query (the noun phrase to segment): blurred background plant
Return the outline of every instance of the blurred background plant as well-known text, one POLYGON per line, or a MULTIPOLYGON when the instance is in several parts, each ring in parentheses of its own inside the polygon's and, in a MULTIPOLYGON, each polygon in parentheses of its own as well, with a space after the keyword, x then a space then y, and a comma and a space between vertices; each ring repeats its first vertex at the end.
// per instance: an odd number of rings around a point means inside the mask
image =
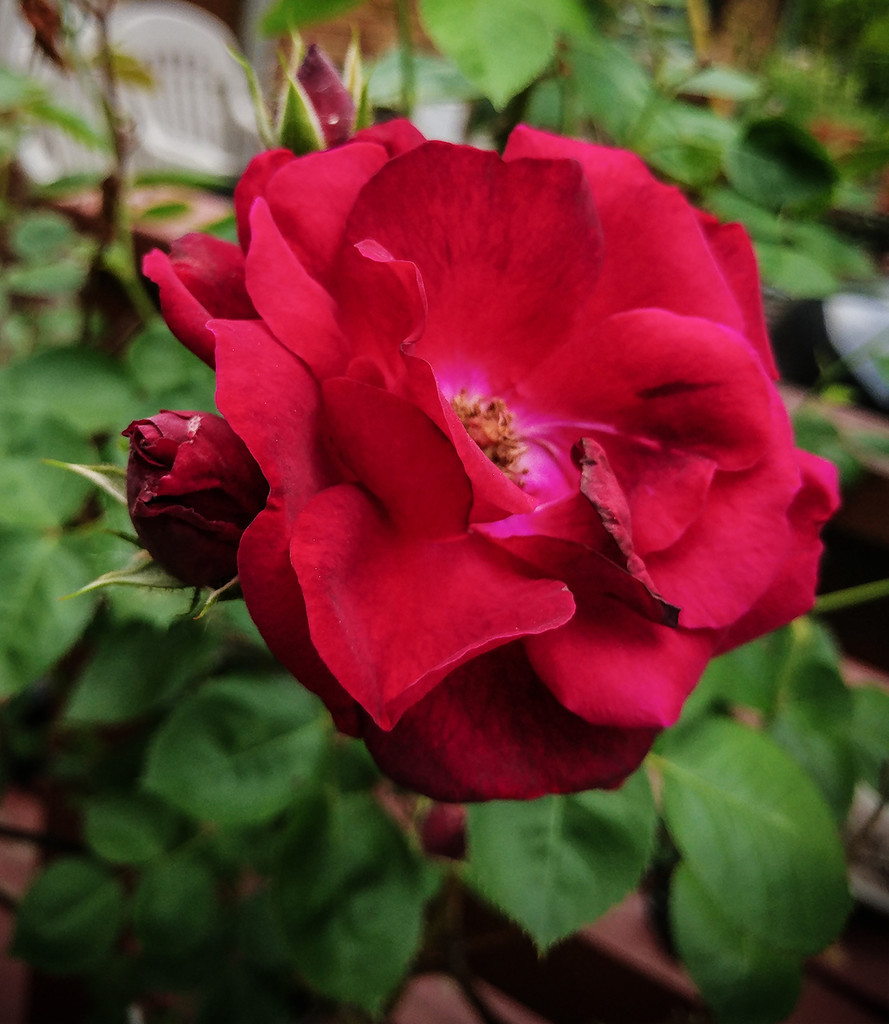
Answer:
MULTIPOLYGON (((670 927, 680 955, 720 1021, 781 1020, 798 998, 803 960, 834 939, 849 908, 840 834, 859 784, 870 786, 869 819, 848 833, 846 850, 863 848, 888 796, 889 694, 881 684, 846 686, 837 648, 820 618, 810 618, 715 662, 676 729, 621 791, 472 807, 467 818, 468 862, 424 856, 425 802, 391 792, 360 745, 336 736, 320 706, 276 669, 239 602, 220 602, 198 622, 189 621, 193 592, 119 584, 61 600, 109 569, 125 569, 136 549, 113 483, 127 459, 121 428, 162 408, 213 409, 213 373, 176 343, 160 319, 138 268, 139 253, 198 226, 231 239, 230 188, 260 139, 249 118, 250 88, 224 47, 234 37, 197 16, 201 31, 215 33, 233 77, 216 61, 213 95, 224 97, 224 121, 202 114, 212 138, 191 147, 159 100, 173 75, 137 52, 126 19, 158 4, 67 0, 2 0, 0 106, 0 786, 36 792, 45 803, 46 831, 26 838, 48 855, 47 866, 21 904, 13 952, 39 971, 76 978, 89 1010, 68 1003, 68 1021, 293 1022, 322 1012, 366 1020, 390 1007, 409 968, 448 968, 477 1002, 457 921, 464 890, 493 903, 545 949, 601 914, 646 878, 670 885, 670 927), (105 490, 42 459, 105 467, 105 490)), ((777 323, 790 300, 823 299, 844 288, 884 296, 889 233, 889 16, 880 0, 551 0, 425 0, 365 5, 345 0, 279 0, 267 10, 217 4, 255 63, 272 125, 293 100, 294 29, 343 61, 356 31, 366 54, 367 99, 378 118, 408 113, 433 134, 498 146, 518 121, 632 148, 662 176, 720 218, 744 222, 758 249, 769 314, 777 323), (281 77, 251 26, 258 22, 271 37, 285 37, 292 74, 281 77)), ((861 382, 818 350, 816 386, 797 414, 800 443, 837 460, 849 487, 886 468, 888 431, 836 420, 835 410, 863 394, 861 382)), ((833 585, 848 585, 848 549, 827 560, 833 585)), ((52 1020, 45 988, 34 985, 31 1020, 52 1020)), ((876 577, 883 552, 866 566, 869 599, 888 590, 876 577)), ((872 660, 889 671, 884 630, 872 660)), ((22 838, 14 825, 3 825, 0 840, 22 838)))

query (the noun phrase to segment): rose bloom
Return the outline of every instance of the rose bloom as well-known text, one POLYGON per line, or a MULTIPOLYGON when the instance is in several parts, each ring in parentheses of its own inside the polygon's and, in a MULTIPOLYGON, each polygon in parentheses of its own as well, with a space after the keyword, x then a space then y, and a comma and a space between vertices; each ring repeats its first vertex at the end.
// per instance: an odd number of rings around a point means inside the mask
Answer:
POLYGON ((741 227, 721 225, 655 180, 632 154, 519 127, 503 155, 425 140, 405 121, 361 132, 343 147, 298 158, 283 150, 263 153, 248 168, 235 193, 239 246, 195 234, 145 260, 171 328, 193 351, 217 367, 219 408, 258 462, 271 488, 267 505, 243 535, 237 563, 247 606, 273 653, 329 707, 340 729, 363 738, 382 770, 398 782, 444 801, 519 798, 617 785, 638 766, 659 731, 672 724, 710 658, 805 613, 813 602, 820 528, 837 504, 834 469, 794 446, 765 332, 754 255, 741 227))

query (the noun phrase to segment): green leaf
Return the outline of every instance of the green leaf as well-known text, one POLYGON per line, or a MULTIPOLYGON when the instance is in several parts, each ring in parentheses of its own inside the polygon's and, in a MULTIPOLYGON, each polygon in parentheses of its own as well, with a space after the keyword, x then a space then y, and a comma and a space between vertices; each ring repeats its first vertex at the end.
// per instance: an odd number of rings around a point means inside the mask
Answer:
POLYGON ((729 121, 705 109, 678 102, 659 105, 649 126, 635 142, 634 149, 654 167, 682 184, 696 188, 712 183, 719 175, 724 153, 737 133, 735 126, 729 121))
POLYGON ((81 480, 60 474, 45 463, 43 457, 50 454, 67 459, 94 459, 97 451, 81 434, 57 420, 30 417, 26 423, 12 423, 13 417, 0 415, 0 522, 10 526, 20 526, 34 529, 58 527, 75 518, 91 489, 81 480))
POLYGON ((705 198, 707 208, 721 220, 741 222, 756 242, 768 242, 780 244, 786 240, 786 221, 778 216, 773 211, 747 199, 731 188, 719 187, 707 191, 705 198))
POLYGON ((16 255, 23 261, 33 263, 53 260, 62 256, 74 246, 79 239, 69 220, 61 214, 50 210, 39 210, 23 214, 15 225, 11 237, 11 245, 16 255))
POLYGON ((267 36, 287 35, 294 29, 306 24, 332 19, 359 5, 363 0, 279 0, 265 14, 261 27, 263 34, 267 36))
POLYGON ((533 0, 499 0, 495 3, 485 0, 420 0, 420 12, 424 27, 439 51, 452 60, 464 75, 480 89, 499 109, 545 70, 553 56, 556 39, 561 32, 582 28, 585 23, 584 14, 576 0, 551 0, 543 5, 533 0))
POLYGON ((645 113, 660 101, 650 78, 625 47, 598 34, 580 42, 575 42, 568 54, 577 90, 578 101, 584 113, 608 134, 615 143, 626 145, 645 113))
POLYGON ((638 882, 652 849, 656 817, 650 789, 644 771, 631 776, 617 792, 594 791, 568 796, 553 796, 531 801, 500 801, 470 806, 468 813, 470 860, 466 881, 498 906, 526 930, 542 950, 594 920, 627 894, 638 882))
POLYGON ((72 973, 88 969, 98 964, 110 953, 120 925, 123 902, 122 892, 113 877, 103 868, 92 862, 77 858, 63 858, 55 861, 39 875, 28 891, 19 910, 12 952, 40 969, 55 972, 72 973))
POLYGON ((215 658, 211 643, 207 643, 200 629, 191 623, 179 623, 167 629, 153 628, 144 624, 132 624, 118 630, 105 630, 98 636, 92 655, 76 683, 64 715, 65 724, 75 726, 119 723, 131 720, 172 699, 190 682, 208 670, 215 658))
POLYGON ((31 419, 36 416, 55 418, 88 435, 122 430, 131 420, 136 399, 117 364, 109 357, 84 348, 47 350, 26 361, 14 363, 0 370, 0 409, 31 419))
POLYGON ((739 705, 767 714, 771 713, 775 703, 780 667, 785 660, 792 641, 790 629, 781 629, 737 648, 711 661, 699 683, 684 706, 681 720, 683 724, 689 723, 702 714, 722 706, 739 705))
POLYGON ((196 856, 184 853, 160 860, 150 865, 144 872, 135 893, 133 912, 133 922, 135 934, 149 954, 166 958, 174 958, 192 953, 209 939, 217 923, 219 915, 214 876, 196 856))
POLYGON ((884 786, 883 774, 889 761, 889 693, 877 686, 861 686, 852 689, 852 718, 849 733, 856 759, 858 776, 879 792, 884 786))
POLYGON ((815 256, 789 245, 766 243, 757 241, 755 247, 761 274, 767 284, 793 298, 823 298, 838 290, 839 281, 835 274, 815 256))
POLYGON ((720 1024, 774 1024, 788 1015, 796 1003, 801 986, 802 960, 801 955, 781 951, 733 925, 723 912, 724 902, 713 899, 686 863, 681 863, 674 872, 670 894, 670 917, 674 938, 681 958, 708 1004, 714 1009, 720 1024))
POLYGON ((726 154, 725 171, 730 183, 741 195, 767 208, 775 210, 803 210, 827 205, 839 176, 837 169, 822 146, 808 133, 798 126, 781 118, 768 118, 751 123, 726 154))
POLYGON ((791 414, 796 444, 801 448, 827 459, 835 464, 839 471, 841 484, 848 488, 860 479, 863 467, 852 448, 834 422, 825 415, 824 411, 816 406, 804 403, 791 414))
POLYGON ((3 568, 3 584, 0 588, 0 700, 16 693, 50 667, 76 640, 94 613, 91 601, 66 602, 58 600, 81 582, 88 570, 77 553, 78 538, 37 534, 31 531, 0 528, 0 564, 3 568))
POLYGON ((289 676, 235 677, 212 680, 179 706, 156 733, 149 751, 144 783, 146 788, 197 819, 227 824, 246 824, 265 821, 277 815, 295 799, 300 783, 313 773, 325 743, 327 724, 315 700, 289 676))
POLYGON ((18 265, 6 270, 4 284, 11 294, 26 297, 56 296, 77 292, 83 284, 86 276, 86 266, 78 262, 68 261, 61 261, 45 265, 35 266, 18 265))
POLYGON ((799 953, 817 952, 834 938, 850 909, 843 851, 830 810, 801 768, 770 739, 728 719, 711 719, 682 732, 664 733, 650 762, 663 774, 663 813, 675 846, 711 898, 719 903, 731 924, 778 948, 799 953))
MULTIPOLYGON (((449 101, 468 101, 478 98, 478 89, 470 83, 450 61, 438 55, 417 53, 413 56, 416 97, 416 102, 433 104, 449 101)), ((397 48, 386 52, 374 66, 368 81, 368 95, 374 105, 397 108, 401 100, 402 55, 397 48)))
POLYGON ((680 92, 684 95, 723 99, 742 102, 754 98, 761 90, 761 83, 752 75, 727 66, 711 66, 701 70, 679 83, 680 92))
POLYGON ((181 831, 179 819, 164 805, 148 794, 129 793, 98 798, 87 804, 84 819, 84 835, 87 842, 98 855, 109 862, 125 864, 142 864, 157 858, 177 840, 181 831))
POLYGON ((798 618, 790 627, 792 644, 780 669, 775 712, 769 724, 769 733, 805 770, 821 791, 839 823, 844 821, 851 803, 856 777, 854 756, 848 737, 852 714, 852 696, 840 675, 837 652, 827 632, 811 618, 798 618))
MULTIPOLYGON (((149 415, 158 408, 189 409, 213 411, 215 407, 215 378, 212 370, 176 340, 164 322, 157 321, 144 329, 131 343, 124 358, 124 362, 131 385, 146 399, 141 404, 149 415)), ((119 425, 122 430, 134 417, 137 410, 133 409, 126 422, 119 425)))
POLYGON ((280 866, 273 881, 273 898, 299 971, 321 994, 377 1012, 404 975, 421 939, 425 905, 437 886, 438 874, 409 848, 405 837, 369 794, 343 794, 329 802, 318 793, 303 793, 291 814, 292 827, 281 853, 280 866))

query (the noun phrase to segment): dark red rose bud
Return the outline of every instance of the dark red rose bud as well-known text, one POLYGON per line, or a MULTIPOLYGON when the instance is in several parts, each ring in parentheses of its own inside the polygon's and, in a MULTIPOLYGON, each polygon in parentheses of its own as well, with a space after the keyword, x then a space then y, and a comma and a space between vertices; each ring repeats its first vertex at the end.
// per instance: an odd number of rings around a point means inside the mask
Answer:
POLYGON ((127 476, 127 500, 131 519, 142 544, 162 567, 188 585, 219 587, 237 574, 237 550, 242 533, 264 505, 269 486, 243 442, 220 416, 205 412, 163 411, 152 417, 132 422, 122 433, 131 440, 127 476))
POLYGON ((466 857, 466 814, 464 805, 437 803, 431 807, 423 821, 420 831, 420 837, 423 850, 428 854, 460 861, 466 857))
POLYGON ((327 148, 331 148, 342 144, 348 140, 355 129, 356 111, 354 100, 330 60, 316 44, 310 44, 297 73, 298 81, 305 91, 318 118, 327 148))

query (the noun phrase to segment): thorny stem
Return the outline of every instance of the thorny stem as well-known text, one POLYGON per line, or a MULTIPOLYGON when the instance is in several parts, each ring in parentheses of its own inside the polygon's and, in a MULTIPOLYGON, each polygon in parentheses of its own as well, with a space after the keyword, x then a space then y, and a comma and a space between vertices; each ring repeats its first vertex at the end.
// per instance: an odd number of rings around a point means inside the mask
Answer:
POLYGON ((813 610, 814 614, 825 614, 846 609, 878 599, 889 596, 889 578, 858 585, 823 595, 817 598, 813 610))

